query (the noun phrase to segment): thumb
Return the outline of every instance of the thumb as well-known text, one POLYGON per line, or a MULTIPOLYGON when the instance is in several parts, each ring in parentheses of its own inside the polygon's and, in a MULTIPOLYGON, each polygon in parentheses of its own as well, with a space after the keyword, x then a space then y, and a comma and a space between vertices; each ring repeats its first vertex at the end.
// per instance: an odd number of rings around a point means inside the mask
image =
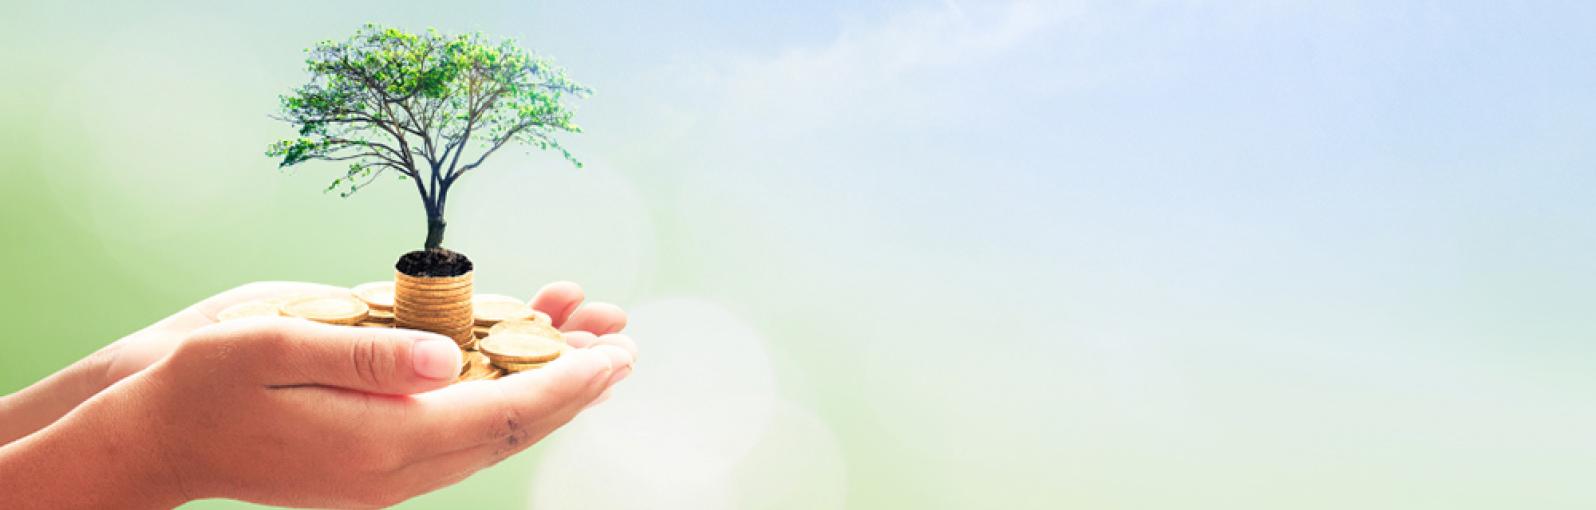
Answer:
POLYGON ((280 385, 321 385, 373 393, 398 395, 419 393, 447 386, 455 381, 460 371, 462 355, 456 343, 449 338, 429 332, 401 329, 335 326, 300 320, 283 321, 276 344, 280 349, 280 370, 274 370, 272 378, 281 379, 280 385))

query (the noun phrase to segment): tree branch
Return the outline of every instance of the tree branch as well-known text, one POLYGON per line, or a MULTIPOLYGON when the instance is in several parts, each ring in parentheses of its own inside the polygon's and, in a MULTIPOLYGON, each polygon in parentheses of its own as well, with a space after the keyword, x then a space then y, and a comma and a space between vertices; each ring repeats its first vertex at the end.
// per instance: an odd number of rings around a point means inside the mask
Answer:
POLYGON ((525 122, 514 127, 495 142, 473 162, 461 168, 450 175, 448 180, 451 182, 468 171, 478 167, 484 162, 487 157, 498 150, 514 137, 519 132, 531 126, 538 125, 534 122, 525 122))
POLYGON ((375 171, 363 182, 356 184, 352 184, 347 192, 345 192, 341 195, 346 197, 353 194, 376 180, 384 171, 389 168, 385 165, 379 165, 375 171))

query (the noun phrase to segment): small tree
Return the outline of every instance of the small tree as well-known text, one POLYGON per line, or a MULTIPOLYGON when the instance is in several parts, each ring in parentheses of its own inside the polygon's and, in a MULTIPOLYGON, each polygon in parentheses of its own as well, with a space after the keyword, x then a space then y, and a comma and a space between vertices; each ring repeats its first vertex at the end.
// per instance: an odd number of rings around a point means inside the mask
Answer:
POLYGON ((580 169, 581 164, 554 138, 559 132, 580 133, 563 101, 566 96, 585 97, 591 90, 572 81, 548 60, 533 55, 508 40, 492 44, 481 34, 447 36, 431 30, 419 35, 368 24, 345 42, 324 41, 309 49, 306 64, 312 80, 282 98, 279 119, 297 126, 299 137, 272 143, 266 155, 281 158, 280 169, 311 161, 349 161, 348 170, 326 188, 346 198, 390 171, 413 182, 425 208, 428 227, 424 250, 440 248, 446 224, 444 214, 450 188, 463 176, 480 167, 487 158, 507 144, 516 143, 556 150, 580 169))

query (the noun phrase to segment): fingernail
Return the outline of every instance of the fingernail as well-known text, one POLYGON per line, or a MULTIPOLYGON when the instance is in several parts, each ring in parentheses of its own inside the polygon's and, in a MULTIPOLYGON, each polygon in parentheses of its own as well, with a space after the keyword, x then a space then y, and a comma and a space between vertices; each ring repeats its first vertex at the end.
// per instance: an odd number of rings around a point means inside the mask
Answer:
POLYGON ((422 377, 432 379, 443 379, 457 377, 460 366, 462 353, 452 340, 444 339, 425 339, 414 344, 412 350, 412 359, 415 372, 422 377))

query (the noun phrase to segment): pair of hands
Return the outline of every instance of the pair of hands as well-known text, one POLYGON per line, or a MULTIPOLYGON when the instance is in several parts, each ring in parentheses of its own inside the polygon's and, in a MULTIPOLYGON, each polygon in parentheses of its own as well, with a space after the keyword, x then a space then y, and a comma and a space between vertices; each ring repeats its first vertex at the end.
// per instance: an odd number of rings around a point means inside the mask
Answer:
POLYGON ((82 363, 91 390, 98 377, 101 386, 57 421, 0 449, 0 479, 24 482, 0 495, 0 507, 174 506, 193 499, 221 497, 285 506, 383 507, 454 483, 532 445, 606 395, 609 388, 629 375, 637 351, 632 340, 621 333, 627 318, 617 306, 583 302, 582 290, 570 282, 546 285, 532 301, 534 308, 550 315, 575 349, 542 369, 493 380, 454 384, 462 359, 452 339, 412 330, 329 326, 296 319, 262 318, 216 323, 214 314, 233 303, 280 295, 348 292, 310 283, 253 283, 215 296, 107 347, 82 363))

